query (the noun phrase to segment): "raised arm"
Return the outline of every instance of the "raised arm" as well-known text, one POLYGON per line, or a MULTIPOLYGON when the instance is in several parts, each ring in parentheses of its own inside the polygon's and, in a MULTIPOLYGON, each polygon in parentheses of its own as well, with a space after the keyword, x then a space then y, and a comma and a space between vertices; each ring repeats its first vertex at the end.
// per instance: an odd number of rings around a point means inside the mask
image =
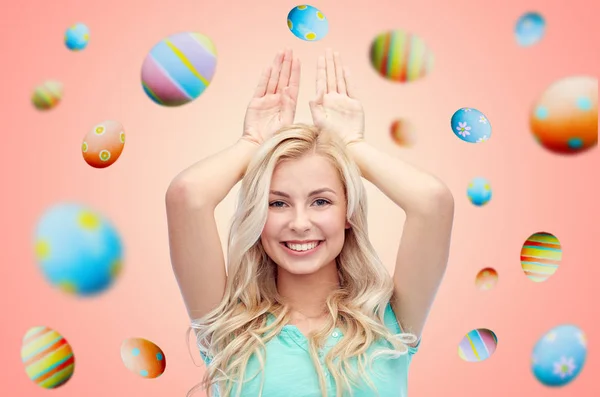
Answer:
POLYGON ((202 317, 218 305, 224 294, 226 282, 226 272, 223 250, 214 217, 214 210, 243 176, 251 159, 262 143, 269 138, 283 126, 293 122, 298 91, 299 65, 297 61, 292 61, 292 52, 288 51, 278 53, 272 65, 264 71, 246 113, 243 135, 235 144, 194 164, 181 172, 173 179, 165 195, 171 263, 189 315, 191 319, 202 317))

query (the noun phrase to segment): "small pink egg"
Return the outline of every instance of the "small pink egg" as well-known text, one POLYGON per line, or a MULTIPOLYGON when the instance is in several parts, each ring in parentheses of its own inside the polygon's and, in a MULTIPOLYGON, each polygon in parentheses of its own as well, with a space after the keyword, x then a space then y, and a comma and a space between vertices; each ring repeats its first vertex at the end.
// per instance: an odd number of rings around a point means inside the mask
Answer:
POLYGON ((163 351, 156 345, 152 342, 142 338, 129 338, 124 340, 121 346, 121 358, 126 367, 131 371, 145 378, 154 378, 158 377, 164 372, 166 365, 166 360, 163 351))
POLYGON ((82 151, 84 160, 91 166, 95 168, 105 168, 113 164, 120 156, 124 147, 125 139, 125 135, 122 124, 116 121, 108 120, 93 127, 85 136, 82 145, 82 151))

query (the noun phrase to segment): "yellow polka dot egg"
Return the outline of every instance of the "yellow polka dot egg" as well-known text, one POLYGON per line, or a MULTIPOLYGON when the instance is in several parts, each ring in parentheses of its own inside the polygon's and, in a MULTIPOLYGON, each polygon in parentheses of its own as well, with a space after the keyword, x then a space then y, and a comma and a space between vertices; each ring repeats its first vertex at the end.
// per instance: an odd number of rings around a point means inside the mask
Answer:
POLYGON ((323 13, 315 7, 308 5, 298 5, 289 12, 287 19, 288 29, 297 37, 306 41, 317 41, 323 39, 327 34, 329 29, 328 22, 323 13))
POLYGON ((39 221, 35 233, 34 240, 35 256, 43 274, 48 282, 52 285, 67 293, 82 296, 90 296, 99 294, 107 290, 114 282, 121 270, 123 255, 123 249, 120 237, 112 224, 105 218, 97 212, 81 204, 67 202, 54 205, 47 209, 39 221))
POLYGON ((120 156, 124 147, 125 141, 125 134, 122 124, 116 121, 108 120, 92 127, 85 136, 82 145, 82 151, 83 157, 87 164, 95 168, 105 168, 115 163, 120 156))
POLYGON ((36 326, 29 329, 25 334, 22 341, 21 352, 21 359, 28 377, 37 385, 46 389, 54 389, 63 385, 69 381, 74 373, 75 363, 75 359, 73 351, 67 340, 58 332, 50 328, 43 326, 36 326))

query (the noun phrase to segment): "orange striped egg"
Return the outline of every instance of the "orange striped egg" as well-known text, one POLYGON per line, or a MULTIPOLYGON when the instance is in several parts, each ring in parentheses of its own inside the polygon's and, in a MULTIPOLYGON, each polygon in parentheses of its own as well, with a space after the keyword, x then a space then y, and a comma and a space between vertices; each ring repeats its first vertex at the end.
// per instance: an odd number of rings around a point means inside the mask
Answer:
POLYGON ((41 110, 48 110, 53 108, 57 106, 60 102, 62 98, 63 94, 63 84, 57 81, 49 80, 40 85, 35 88, 31 98, 32 102, 36 109, 41 110))
POLYGON ((535 282, 541 282, 545 281, 557 271, 562 257, 562 251, 560 241, 554 235, 544 232, 539 232, 530 236, 523 245, 520 256, 521 264, 523 271, 528 278, 535 282))
POLYGON ((42 387, 48 389, 53 389, 63 385, 72 377, 75 365, 75 360, 72 348, 65 338, 56 331, 44 326, 37 326, 32 328, 24 335, 21 351, 21 358, 28 376, 33 382, 42 387))
POLYGON ((152 342, 142 338, 129 338, 124 340, 121 346, 121 358, 126 367, 131 371, 145 378, 157 378, 164 372, 166 365, 166 361, 164 353, 157 345, 152 342))
POLYGON ((105 168, 116 162, 120 156, 123 150, 125 142, 125 135, 122 124, 116 121, 108 120, 93 127, 85 136, 82 145, 82 152, 84 160, 91 166, 95 168, 105 168))

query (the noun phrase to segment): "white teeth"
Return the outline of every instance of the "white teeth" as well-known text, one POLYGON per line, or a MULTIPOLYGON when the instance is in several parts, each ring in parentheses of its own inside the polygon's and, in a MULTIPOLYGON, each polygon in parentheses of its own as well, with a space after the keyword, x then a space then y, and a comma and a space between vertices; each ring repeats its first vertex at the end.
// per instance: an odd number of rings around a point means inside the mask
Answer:
POLYGON ((297 244, 285 243, 286 246, 291 249, 295 251, 306 251, 314 248, 320 243, 318 242, 312 242, 314 243, 302 244, 297 244))

